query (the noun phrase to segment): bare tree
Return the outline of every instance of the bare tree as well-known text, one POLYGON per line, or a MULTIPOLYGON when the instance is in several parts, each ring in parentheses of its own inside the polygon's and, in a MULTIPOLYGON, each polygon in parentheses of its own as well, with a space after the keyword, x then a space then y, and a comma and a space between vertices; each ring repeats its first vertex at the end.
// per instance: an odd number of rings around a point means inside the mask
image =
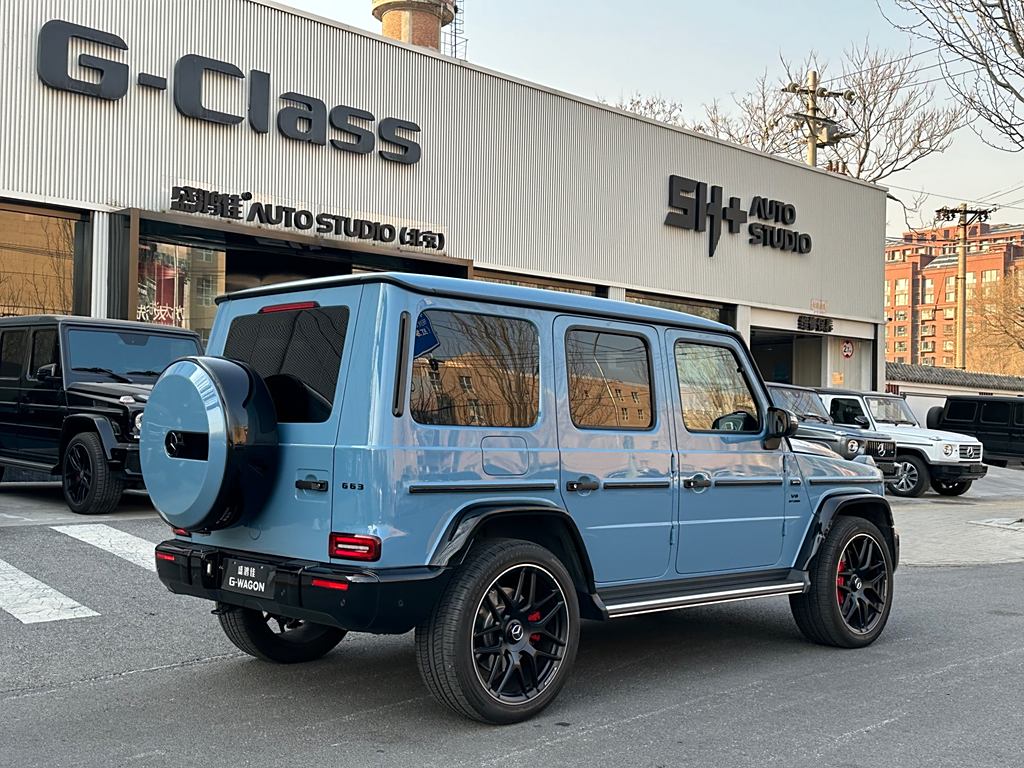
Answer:
POLYGON ((1024 150, 1024 0, 893 0, 895 6, 909 14, 913 20, 904 24, 881 12, 897 28, 937 45, 943 77, 959 101, 990 130, 972 123, 972 127, 981 139, 992 146, 1010 151, 1024 150))
POLYGON ((975 292, 969 305, 967 359, 968 369, 1015 375, 1024 375, 1024 271, 1013 271, 994 283, 984 285, 975 292))
POLYGON ((766 72, 759 77, 750 91, 732 98, 732 107, 725 107, 718 101, 703 106, 703 116, 687 120, 683 106, 669 100, 638 95, 615 104, 621 108, 791 159, 803 159, 807 140, 791 114, 805 111, 795 97, 781 90, 787 83, 802 81, 808 68, 818 71, 824 85, 852 90, 855 100, 830 99, 818 101, 821 114, 836 120, 855 135, 839 144, 821 149, 824 160, 836 162, 848 175, 874 182, 903 170, 931 154, 944 151, 950 145, 953 133, 963 124, 964 110, 960 106, 943 104, 934 100, 934 88, 905 54, 873 49, 867 43, 846 50, 837 74, 829 78, 828 65, 813 52, 798 65, 782 59, 780 78, 773 80, 766 72))

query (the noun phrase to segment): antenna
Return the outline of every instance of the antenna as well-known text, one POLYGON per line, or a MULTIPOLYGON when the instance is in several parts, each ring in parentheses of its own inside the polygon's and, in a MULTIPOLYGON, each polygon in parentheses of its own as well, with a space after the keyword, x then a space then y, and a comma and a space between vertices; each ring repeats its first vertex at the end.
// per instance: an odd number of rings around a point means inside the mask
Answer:
POLYGON ((464 34, 464 17, 466 0, 458 0, 454 5, 455 14, 453 21, 442 30, 442 52, 453 58, 467 59, 468 38, 464 34))

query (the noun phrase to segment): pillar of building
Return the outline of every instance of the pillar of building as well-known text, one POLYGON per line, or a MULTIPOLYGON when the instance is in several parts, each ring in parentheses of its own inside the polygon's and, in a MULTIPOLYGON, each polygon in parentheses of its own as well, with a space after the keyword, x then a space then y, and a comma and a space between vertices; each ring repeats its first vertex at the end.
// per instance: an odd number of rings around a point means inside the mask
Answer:
POLYGON ((382 34, 386 37, 419 46, 440 50, 441 28, 452 22, 455 15, 455 0, 372 0, 372 13, 382 24, 382 34))
POLYGON ((91 241, 90 245, 91 257, 91 302, 90 313, 92 317, 104 318, 108 316, 109 247, 110 222, 110 215, 105 212, 94 211, 91 215, 91 241))
POLYGON ((737 305, 735 316, 735 327, 749 346, 751 339, 751 307, 746 305, 737 305))

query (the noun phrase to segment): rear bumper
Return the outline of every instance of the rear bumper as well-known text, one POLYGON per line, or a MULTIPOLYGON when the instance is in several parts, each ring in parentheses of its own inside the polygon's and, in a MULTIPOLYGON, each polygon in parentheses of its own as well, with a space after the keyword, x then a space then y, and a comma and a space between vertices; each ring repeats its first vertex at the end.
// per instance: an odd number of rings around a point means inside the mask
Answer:
POLYGON ((974 463, 950 464, 934 464, 929 467, 929 472, 932 479, 945 482, 959 482, 975 480, 984 477, 987 473, 989 467, 979 462, 974 463))
POLYGON ((399 635, 410 630, 431 611, 448 581, 451 572, 449 568, 427 567, 375 570, 354 566, 344 566, 225 550, 175 539, 157 545, 157 572, 161 581, 172 592, 354 631, 399 635), (222 589, 225 559, 229 557, 274 568, 271 597, 257 597, 222 589), (314 578, 346 586, 342 589, 313 587, 314 578))

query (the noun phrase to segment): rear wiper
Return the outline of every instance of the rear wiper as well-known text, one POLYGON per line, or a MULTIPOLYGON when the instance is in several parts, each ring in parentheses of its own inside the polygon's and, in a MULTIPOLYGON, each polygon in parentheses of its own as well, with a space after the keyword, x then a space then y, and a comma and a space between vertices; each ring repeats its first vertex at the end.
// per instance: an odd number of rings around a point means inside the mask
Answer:
POLYGON ((98 367, 75 367, 71 370, 78 372, 87 372, 91 373, 104 374, 122 383, 132 383, 131 379, 108 368, 98 367))
POLYGON ((149 370, 133 370, 125 372, 130 375, 160 376, 163 371, 149 370))

